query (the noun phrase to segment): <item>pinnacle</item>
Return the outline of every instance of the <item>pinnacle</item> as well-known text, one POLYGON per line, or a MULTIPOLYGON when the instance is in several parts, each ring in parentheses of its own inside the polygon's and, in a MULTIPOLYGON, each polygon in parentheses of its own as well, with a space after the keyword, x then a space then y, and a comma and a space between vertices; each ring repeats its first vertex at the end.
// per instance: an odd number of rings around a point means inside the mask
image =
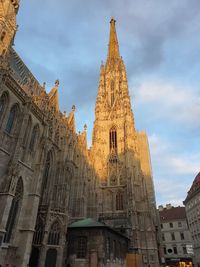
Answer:
POLYGON ((115 24, 116 20, 112 17, 110 23, 110 35, 109 40, 108 55, 108 59, 120 58, 118 42, 116 31, 115 24))

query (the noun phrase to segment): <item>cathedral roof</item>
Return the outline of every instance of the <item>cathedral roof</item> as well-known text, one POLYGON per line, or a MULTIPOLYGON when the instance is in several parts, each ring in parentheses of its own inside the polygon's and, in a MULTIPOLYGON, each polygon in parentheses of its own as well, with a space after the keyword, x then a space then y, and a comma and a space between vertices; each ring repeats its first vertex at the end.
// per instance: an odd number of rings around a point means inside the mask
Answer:
POLYGON ((69 225, 70 228, 74 228, 87 227, 105 227, 106 225, 95 220, 91 218, 85 218, 87 219, 80 220, 73 223, 69 225))
MULTIPOLYGON (((31 86, 33 90, 37 90, 42 87, 41 86, 38 81, 27 67, 23 61, 17 53, 12 47, 10 51, 9 65, 11 69, 13 75, 18 82, 22 85, 33 85, 31 86)), ((35 94, 40 93, 35 91, 33 93, 35 94)))
POLYGON ((187 196, 184 202, 188 200, 198 191, 199 191, 200 187, 200 171, 196 176, 189 191, 188 192, 187 196))

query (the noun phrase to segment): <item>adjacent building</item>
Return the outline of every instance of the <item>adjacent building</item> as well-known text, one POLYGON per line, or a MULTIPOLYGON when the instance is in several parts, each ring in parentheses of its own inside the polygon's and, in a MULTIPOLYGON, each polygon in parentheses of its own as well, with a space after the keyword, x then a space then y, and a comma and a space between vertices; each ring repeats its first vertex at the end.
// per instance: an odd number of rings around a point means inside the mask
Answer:
POLYGON ((96 101, 92 146, 89 151, 87 147, 87 126, 85 125, 83 131, 77 134, 75 128, 75 105, 69 114, 60 111, 58 98, 59 88, 59 81, 57 80, 49 93, 46 92, 45 83, 41 85, 22 60, 12 46, 17 28, 16 23, 16 17, 19 6, 19 0, 5 0, 0 2, 0 265, 22 267, 44 267, 79 266, 85 267, 124 266, 133 266, 139 262, 141 267, 159 267, 159 225, 157 217, 148 143, 146 133, 136 131, 130 100, 126 70, 119 50, 114 17, 110 22, 110 36, 106 63, 101 65, 99 88, 96 101), (70 242, 72 236, 77 237, 77 243, 70 242), (89 227, 83 227, 89 219, 89 227), (99 246, 94 242, 99 239, 99 246), (137 258, 131 255, 137 253, 137 258))
POLYGON ((188 227, 185 209, 185 207, 179 207, 181 206, 175 207, 171 206, 171 204, 167 204, 165 208, 163 206, 159 206, 159 211, 161 226, 162 244, 163 242, 165 262, 167 266, 192 266, 192 259, 193 255, 191 234, 188 227))
POLYGON ((195 254, 194 260, 195 266, 200 266, 200 173, 198 173, 194 180, 185 200, 184 201, 189 228, 191 233, 194 251, 194 256, 195 254))
POLYGON ((98 263, 98 266, 124 266, 125 264, 129 240, 125 235, 102 223, 89 218, 72 223, 68 228, 67 241, 69 245, 67 252, 67 266, 71 266, 75 267, 86 266, 88 262, 98 263))

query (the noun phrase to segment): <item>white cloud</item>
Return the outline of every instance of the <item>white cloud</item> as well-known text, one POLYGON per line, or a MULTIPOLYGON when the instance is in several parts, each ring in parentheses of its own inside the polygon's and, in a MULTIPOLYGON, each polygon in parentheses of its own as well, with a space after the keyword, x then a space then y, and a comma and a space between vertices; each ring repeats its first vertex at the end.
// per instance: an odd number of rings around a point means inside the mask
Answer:
POLYGON ((163 139, 156 134, 152 134, 149 138, 150 149, 153 168, 155 170, 154 175, 155 191, 156 189, 157 200, 159 204, 163 204, 170 203, 174 205, 181 205, 186 196, 189 189, 196 175, 200 169, 200 153, 196 153, 192 154, 191 152, 185 153, 177 153, 177 145, 169 142, 163 139))
POLYGON ((160 139, 156 134, 152 134, 154 135, 149 136, 149 141, 151 154, 153 163, 154 163, 161 168, 167 172, 165 173, 171 173, 179 175, 195 175, 200 169, 200 153, 193 153, 195 154, 187 153, 182 153, 180 154, 176 152, 176 144, 170 143, 165 140, 160 139))
POLYGON ((168 84, 163 82, 143 82, 140 86, 134 89, 136 97, 136 102, 137 100, 139 106, 143 104, 147 105, 148 103, 150 106, 150 111, 155 118, 168 118, 173 121, 192 124, 196 125, 200 125, 199 115, 200 113, 200 95, 191 89, 182 87, 182 88, 176 86, 172 84, 168 84))

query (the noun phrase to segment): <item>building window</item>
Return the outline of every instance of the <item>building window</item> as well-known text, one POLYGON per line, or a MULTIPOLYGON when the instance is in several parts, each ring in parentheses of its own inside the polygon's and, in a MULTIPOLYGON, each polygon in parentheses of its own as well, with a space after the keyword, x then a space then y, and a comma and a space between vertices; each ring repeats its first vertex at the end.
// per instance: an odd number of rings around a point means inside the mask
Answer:
POLYGON ((187 251, 186 246, 184 246, 182 247, 183 251, 183 254, 187 254, 187 251))
POLYGON ((116 197, 116 210, 123 210, 123 193, 121 192, 117 192, 116 197))
POLYGON ((4 32, 3 30, 1 37, 1 41, 3 42, 5 38, 6 34, 5 30, 4 32))
POLYGON ((14 198, 13 198, 9 214, 6 226, 6 232, 4 236, 4 242, 7 243, 10 241, 13 230, 16 223, 16 220, 20 206, 21 200, 22 200, 23 192, 23 183, 21 178, 19 178, 16 188, 14 198))
POLYGON ((167 254, 167 251, 165 246, 164 249, 164 254, 167 254))
POLYGON ((106 241, 106 254, 108 259, 110 259, 110 238, 107 238, 106 241))
POLYGON ((38 138, 39 132, 39 126, 37 125, 35 125, 33 129, 30 142, 29 147, 29 149, 30 151, 34 151, 36 140, 38 138))
POLYGON ((51 227, 48 237, 48 244, 53 245, 59 245, 60 236, 60 232, 61 232, 60 226, 58 222, 55 222, 51 227))
POLYGON ((173 223, 171 221, 169 224, 170 228, 173 228, 173 223))
POLYGON ((81 236, 82 237, 78 237, 78 241, 77 254, 77 258, 86 258, 87 252, 87 237, 81 236))
POLYGON ((117 149, 117 132, 115 127, 113 127, 112 129, 111 127, 110 134, 110 151, 114 151, 112 150, 116 151, 117 149))
POLYGON ((111 81, 111 106, 113 106, 115 98, 114 91, 114 81, 111 81))
POLYGON ((0 99, 0 119, 2 119, 4 112, 6 108, 7 102, 8 102, 7 95, 5 94, 3 94, 0 99))
POLYGON ((17 113, 18 109, 17 105, 14 105, 11 109, 9 114, 6 126, 5 131, 10 134, 12 130, 14 123, 17 113))
POLYGON ((181 232, 180 235, 181 240, 184 240, 185 239, 184 235, 185 234, 181 232))
POLYGON ((39 217, 39 219, 36 225, 35 230, 35 231, 33 239, 33 244, 34 244, 38 245, 42 243, 43 238, 44 234, 45 231, 43 230, 45 229, 44 226, 43 222, 39 217))
POLYGON ((45 196, 48 189, 48 183, 50 174, 50 170, 52 163, 52 154, 50 150, 47 155, 45 166, 43 177, 42 185, 41 190, 41 201, 40 199, 41 203, 44 198, 45 200, 45 196))
POLYGON ((162 237, 162 241, 165 241, 165 236, 163 232, 162 237))
POLYGON ((29 136, 31 128, 32 120, 31 122, 31 117, 29 116, 28 122, 26 128, 23 139, 23 147, 27 147, 26 146, 29 136))
POLYGON ((178 222, 178 227, 182 227, 182 222, 178 222))
POLYGON ((163 224, 161 224, 161 229, 163 229, 163 224))
POLYGON ((175 245, 173 248, 174 254, 177 254, 177 247, 175 245))
POLYGON ((115 239, 113 242, 113 250, 114 260, 117 256, 117 243, 115 239))
POLYGON ((173 233, 171 233, 171 239, 174 240, 175 240, 175 234, 173 233))

